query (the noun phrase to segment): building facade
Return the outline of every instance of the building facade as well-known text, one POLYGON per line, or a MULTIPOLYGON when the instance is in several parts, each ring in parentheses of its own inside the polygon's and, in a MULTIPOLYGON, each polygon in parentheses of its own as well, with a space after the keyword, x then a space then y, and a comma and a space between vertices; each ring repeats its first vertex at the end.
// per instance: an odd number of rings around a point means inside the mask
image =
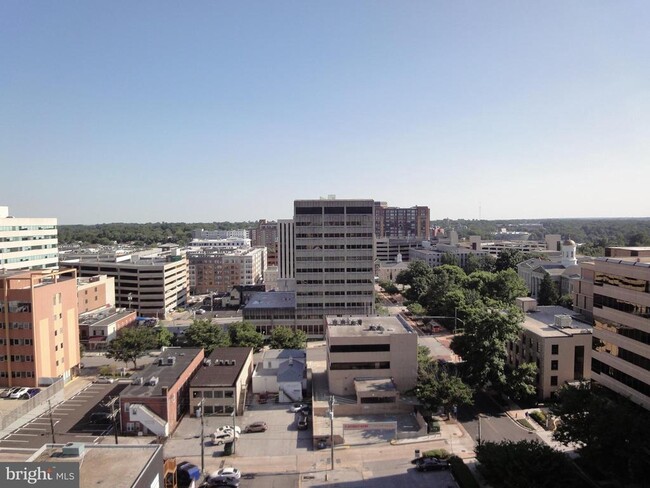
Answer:
POLYGON ((272 292, 259 292, 252 295, 242 310, 243 320, 250 322, 255 326, 257 331, 265 335, 270 335, 274 327, 281 326, 286 326, 292 329, 296 327, 296 303, 295 292, 283 292, 276 291, 272 292))
POLYGON ((249 238, 249 233, 246 229, 224 230, 210 230, 198 229, 193 231, 192 235, 194 239, 204 239, 213 240, 217 239, 238 238, 244 239, 249 238))
POLYGON ((58 264, 58 234, 56 218, 17 218, 9 216, 9 207, 0 205, 0 273, 5 271, 56 268, 58 264))
POLYGON ((593 261, 593 275, 590 266, 586 266, 585 279, 574 283, 574 296, 579 308, 584 304, 579 301, 584 298, 585 309, 589 304, 588 290, 593 289, 592 309, 594 326, 592 360, 592 379, 606 387, 632 400, 645 408, 650 410, 650 248, 608 248, 605 253, 611 257, 598 258, 593 261), (593 276, 593 281, 588 281, 593 276))
POLYGON ((294 248, 297 318, 298 326, 311 336, 323 336, 323 318, 327 315, 374 314, 374 263, 375 257, 374 234, 374 200, 339 200, 334 198, 318 200, 298 200, 294 202, 295 243, 294 248))
POLYGON ((267 251, 265 247, 239 248, 226 252, 212 252, 190 253, 188 257, 191 281, 190 287, 194 294, 217 293, 224 293, 230 291, 233 287, 241 285, 253 285, 262 283, 267 265, 267 251))
POLYGON ((413 238, 417 240, 428 240, 431 238, 430 229, 430 211, 428 207, 424 206, 416 206, 408 208, 390 207, 384 202, 374 202, 375 212, 375 236, 378 238, 413 238))
POLYGON ((61 261, 61 268, 75 268, 80 277, 92 277, 98 275, 106 275, 115 279, 115 307, 137 310, 139 315, 164 318, 167 313, 175 308, 186 304, 189 289, 188 268, 188 262, 186 258, 176 253, 172 255, 157 254, 145 256, 127 255, 109 259, 92 256, 78 257, 61 261))
POLYGON ((268 222, 263 219, 258 221, 257 226, 251 230, 251 241, 253 246, 260 247, 265 247, 267 250, 267 262, 268 266, 277 266, 278 262, 278 222, 268 222))
POLYGON ((80 360, 76 274, 74 270, 56 271, 48 270, 18 271, 0 275, 0 386, 28 386, 32 387, 50 384, 59 378, 70 379, 78 368, 80 360))

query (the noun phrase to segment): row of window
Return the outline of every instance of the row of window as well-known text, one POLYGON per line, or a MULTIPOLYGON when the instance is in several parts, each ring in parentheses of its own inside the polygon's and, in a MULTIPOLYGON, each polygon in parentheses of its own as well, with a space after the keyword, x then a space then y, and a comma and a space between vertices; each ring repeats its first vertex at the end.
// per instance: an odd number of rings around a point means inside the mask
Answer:
POLYGON ((367 352, 390 352, 390 344, 357 344, 355 345, 330 345, 329 351, 332 353, 344 353, 367 352))
MULTIPOLYGON (((325 308, 323 307, 332 308, 362 308, 367 309, 371 306, 371 302, 339 302, 337 303, 325 303, 327 304, 319 303, 298 303, 296 308, 325 308)), ((305 317, 301 315, 301 319, 305 317)), ((321 317, 313 317, 316 318, 323 318, 321 317)))
POLYGON ((383 362, 350 362, 330 363, 330 370, 365 370, 386 369, 390 369, 390 362, 387 361, 383 362))
POLYGON ((615 274, 603 273, 599 271, 595 273, 594 285, 600 286, 607 285, 648 293, 650 292, 650 282, 646 280, 616 275, 615 274))
POLYGON ((645 318, 650 318, 650 307, 611 297, 601 295, 595 293, 594 295, 593 306, 597 308, 607 307, 616 310, 638 316, 645 318))
POLYGON ((625 325, 610 321, 606 321, 597 317, 594 321, 594 327, 597 329, 603 330, 629 338, 647 345, 650 345, 650 334, 638 329, 633 328, 625 325))
POLYGON ((11 362, 33 362, 33 359, 34 360, 32 355, 13 355, 9 356, 5 355, 0 355, 0 362, 8 361, 8 357, 11 362))
POLYGON ((324 225, 328 227, 339 226, 343 227, 356 226, 366 225, 365 219, 356 220, 352 220, 338 221, 319 218, 313 218, 312 220, 296 221, 295 223, 296 227, 320 226, 324 225))
POLYGON ((608 376, 621 383, 637 391, 646 396, 650 397, 650 386, 642 381, 627 374, 592 357, 592 372, 608 376))
MULTIPOLYGON (((32 329, 32 323, 28 322, 10 322, 9 324, 9 328, 12 329, 21 329, 28 330, 32 329)), ((0 322, 0 329, 4 329, 7 328, 5 324, 5 323, 0 322)))
POLYGON ((342 273, 346 272, 349 273, 353 273, 372 272, 372 267, 360 267, 358 268, 302 268, 296 269, 296 273, 342 273))
MULTIPOLYGON (((12 345, 19 346, 26 345, 30 346, 33 345, 33 339, 14 338, 10 338, 12 339, 9 339, 9 344, 12 345)), ((6 343, 6 339, 4 338, 0 338, 0 345, 5 345, 6 343)))
POLYGON ((592 337, 592 346, 594 351, 603 352, 619 358, 634 365, 644 369, 650 372, 650 358, 642 356, 614 344, 603 341, 595 337, 592 337))
POLYGON ((295 215, 334 215, 338 214, 359 215, 373 215, 373 206, 327 206, 323 207, 317 206, 319 207, 295 207, 295 215))
POLYGON ((211 399, 213 398, 218 399, 223 398, 232 399, 234 396, 234 390, 193 390, 193 398, 202 398, 211 399))
MULTIPOLYGON (((35 374, 31 371, 12 371, 11 373, 11 377, 14 378, 33 378, 35 374)), ((0 371, 0 378, 7 378, 9 374, 5 371, 0 371)))

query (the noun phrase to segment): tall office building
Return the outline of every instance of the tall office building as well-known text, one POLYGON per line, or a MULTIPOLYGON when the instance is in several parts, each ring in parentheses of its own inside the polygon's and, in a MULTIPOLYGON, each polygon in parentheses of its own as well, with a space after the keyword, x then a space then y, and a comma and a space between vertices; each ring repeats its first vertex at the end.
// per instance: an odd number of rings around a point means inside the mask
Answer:
POLYGON ((13 271, 0 275, 0 386, 21 386, 32 387, 50 384, 59 378, 70 379, 79 364, 80 359, 77 296, 77 283, 75 271, 39 270, 35 271, 13 271))
POLYGON ((294 253, 296 289, 297 325, 311 335, 323 335, 323 316, 359 315, 374 314, 374 263, 375 257, 374 234, 374 200, 339 200, 331 198, 318 200, 298 200, 294 202, 294 253))
POLYGON ((0 205, 0 271, 54 268, 58 267, 58 251, 57 218, 17 218, 9 216, 9 207, 0 205))
POLYGON ((384 202, 375 202, 375 234, 377 238, 409 238, 416 239, 421 241, 430 239, 430 211, 428 207, 424 206, 416 206, 408 208, 390 207, 384 202))
POLYGON ((295 237, 295 228, 294 221, 289 219, 278 220, 278 237, 279 275, 279 279, 295 279, 294 241, 295 237))
POLYGON ((593 263, 583 263, 581 277, 573 282, 574 307, 588 316, 591 311, 594 323, 592 361, 591 367, 593 380, 650 410, 650 248, 629 248, 620 247, 606 249, 606 257, 595 259, 593 263))

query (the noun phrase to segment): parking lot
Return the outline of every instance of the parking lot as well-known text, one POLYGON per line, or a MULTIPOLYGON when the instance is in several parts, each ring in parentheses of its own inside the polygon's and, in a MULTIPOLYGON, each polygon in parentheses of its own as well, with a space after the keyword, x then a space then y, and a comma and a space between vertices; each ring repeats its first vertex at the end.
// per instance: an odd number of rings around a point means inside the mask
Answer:
POLYGON ((111 424, 99 424, 91 423, 90 414, 109 410, 101 405, 111 397, 118 394, 127 384, 100 384, 92 383, 64 402, 54 407, 51 413, 47 412, 30 420, 23 426, 0 440, 0 448, 39 448, 45 443, 51 442, 62 443, 74 441, 91 443, 96 442, 100 436, 108 434, 111 430, 111 424), (52 435, 51 424, 54 424, 54 435, 52 435))

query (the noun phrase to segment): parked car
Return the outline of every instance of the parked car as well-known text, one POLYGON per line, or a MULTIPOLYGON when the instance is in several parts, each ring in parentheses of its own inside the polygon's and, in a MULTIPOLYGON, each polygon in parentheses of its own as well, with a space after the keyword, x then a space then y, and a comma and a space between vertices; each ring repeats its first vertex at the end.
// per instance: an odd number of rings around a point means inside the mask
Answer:
POLYGON ((301 412, 308 415, 310 414, 312 409, 311 405, 307 404, 301 408, 301 412))
POLYGON ((224 444, 233 442, 233 441, 240 436, 232 431, 224 431, 220 432, 216 432, 211 435, 212 444, 216 446, 224 444))
POLYGON ((6 389, 0 393, 0 397, 5 398, 9 398, 11 394, 21 389, 21 387, 11 387, 13 388, 8 388, 6 389))
POLYGON ((202 315, 206 313, 206 310, 205 310, 201 308, 200 308, 198 309, 197 309, 195 313, 198 315, 202 315))
POLYGON ((303 403, 295 403, 290 407, 290 411, 294 413, 300 412, 304 407, 307 407, 307 405, 303 403))
POLYGON ((105 376, 100 376, 96 378, 95 383, 106 384, 110 384, 114 383, 115 379, 111 377, 105 376))
POLYGON ((225 481, 234 482, 238 482, 241 477, 241 472, 236 468, 230 467, 226 467, 228 468, 223 468, 210 474, 206 478, 206 483, 214 485, 216 483, 225 481))
POLYGON ((13 392, 9 395, 9 398, 14 399, 19 399, 26 395, 30 388, 26 387, 22 387, 17 390, 13 392))
POLYGON ((31 398, 33 397, 41 391, 41 389, 39 388, 31 388, 20 398, 27 399, 31 398))
POLYGON ((237 435, 238 438, 241 433, 241 428, 238 426, 233 426, 235 427, 228 425, 217 428, 216 433, 225 433, 232 432, 234 431, 237 435))
POLYGON ((307 430, 309 421, 307 415, 303 413, 301 413, 299 417, 297 426, 298 430, 307 430))
POLYGON ((443 460, 433 457, 422 457, 416 464, 416 470, 421 471, 425 471, 440 470, 449 469, 449 464, 447 461, 443 460))
POLYGON ((259 422, 254 422, 250 424, 245 427, 244 432, 248 433, 259 432, 265 432, 268 428, 266 423, 262 421, 257 421, 259 422))
POLYGON ((177 484, 179 488, 189 487, 192 481, 197 481, 200 479, 201 471, 197 466, 186 461, 185 461, 178 464, 176 469, 177 477, 177 484))

